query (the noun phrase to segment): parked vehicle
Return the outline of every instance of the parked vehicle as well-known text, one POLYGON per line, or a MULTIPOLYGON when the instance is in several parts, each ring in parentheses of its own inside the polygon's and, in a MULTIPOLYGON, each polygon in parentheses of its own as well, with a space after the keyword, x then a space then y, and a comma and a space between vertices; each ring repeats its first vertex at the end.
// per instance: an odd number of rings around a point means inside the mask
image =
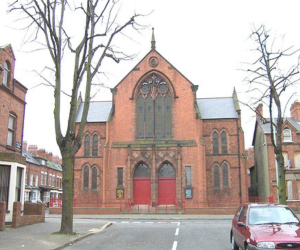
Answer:
POLYGON ((288 206, 275 204, 258 204, 244 204, 239 207, 232 221, 232 226, 230 234, 230 239, 232 246, 232 250, 236 250, 240 249, 247 250, 280 249, 300 249, 300 222, 298 218, 288 206))

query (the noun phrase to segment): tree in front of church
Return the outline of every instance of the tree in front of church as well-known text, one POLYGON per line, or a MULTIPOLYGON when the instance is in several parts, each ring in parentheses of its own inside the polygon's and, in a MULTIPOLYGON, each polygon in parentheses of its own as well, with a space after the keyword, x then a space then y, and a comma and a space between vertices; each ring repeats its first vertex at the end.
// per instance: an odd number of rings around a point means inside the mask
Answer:
POLYGON ((263 102, 268 108, 269 119, 267 119, 260 114, 256 115, 265 123, 270 123, 271 135, 271 140, 274 151, 277 164, 277 187, 279 202, 281 204, 286 204, 286 190, 284 160, 282 148, 282 135, 285 109, 293 96, 292 90, 299 81, 298 73, 299 65, 299 59, 297 54, 298 50, 293 50, 293 46, 286 49, 275 49, 276 39, 272 41, 269 32, 263 24, 258 29, 254 29, 250 36, 254 41, 256 45, 255 51, 257 56, 256 60, 251 65, 247 70, 248 74, 247 81, 249 85, 249 89, 248 93, 251 93, 251 100, 249 106, 252 110, 259 111, 254 107, 263 102))
POLYGON ((26 28, 31 35, 31 39, 48 51, 53 65, 45 68, 51 71, 54 76, 52 81, 47 77, 40 75, 44 80, 54 88, 54 114, 56 141, 62 155, 63 183, 62 215, 60 233, 73 234, 73 167, 75 155, 81 147, 84 128, 89 108, 93 81, 103 67, 104 59, 108 58, 118 63, 122 60, 128 60, 133 59, 122 48, 120 51, 121 35, 128 37, 132 35, 125 32, 136 31, 142 28, 135 20, 142 15, 135 14, 127 16, 120 14, 122 9, 118 0, 107 0, 103 1, 95 0, 74 1, 62 0, 23 0, 13 2, 10 6, 10 12, 20 11, 20 19, 24 23, 27 19, 26 28), (68 94, 70 104, 66 132, 62 132, 61 119, 66 118, 61 116, 62 102, 62 92, 68 82, 72 82, 68 94), (75 132, 75 122, 78 104, 78 99, 80 88, 84 91, 84 106, 78 131, 75 132), (69 70, 65 69, 71 64, 73 69, 69 70), (69 75, 68 80, 63 77, 69 75))

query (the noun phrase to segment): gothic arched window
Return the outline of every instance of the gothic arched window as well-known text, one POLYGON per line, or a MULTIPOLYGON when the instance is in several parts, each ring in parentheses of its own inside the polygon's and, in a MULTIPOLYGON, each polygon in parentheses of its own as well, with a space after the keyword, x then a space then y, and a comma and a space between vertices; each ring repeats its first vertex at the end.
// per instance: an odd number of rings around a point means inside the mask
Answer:
POLYGON ((222 167, 223 181, 223 187, 228 187, 228 167, 226 163, 224 163, 222 167))
POLYGON ((218 144, 218 136, 217 132, 214 132, 213 135, 213 154, 218 154, 219 153, 218 144))
POLYGON ((83 185, 84 188, 89 188, 89 166, 85 166, 84 168, 84 172, 83 185))
POLYGON ((220 189, 220 177, 219 168, 216 164, 214 167, 214 189, 220 189))
POLYGON ((92 189, 96 190, 97 188, 97 169, 95 166, 92 170, 92 189))
POLYGON ((93 137, 93 145, 92 152, 92 156, 98 156, 98 137, 99 136, 95 135, 93 137))
POLYGON ((223 131, 221 134, 221 138, 222 152, 223 154, 227 154, 228 150, 227 152, 227 137, 226 132, 223 131))
POLYGON ((154 139, 172 138, 172 100, 171 96, 170 91, 166 82, 155 74, 152 74, 142 82, 139 88, 139 92, 136 103, 137 105, 136 113, 137 115, 137 139, 154 139))
POLYGON ((89 156, 90 154, 90 136, 88 135, 85 136, 84 147, 84 156, 89 156))

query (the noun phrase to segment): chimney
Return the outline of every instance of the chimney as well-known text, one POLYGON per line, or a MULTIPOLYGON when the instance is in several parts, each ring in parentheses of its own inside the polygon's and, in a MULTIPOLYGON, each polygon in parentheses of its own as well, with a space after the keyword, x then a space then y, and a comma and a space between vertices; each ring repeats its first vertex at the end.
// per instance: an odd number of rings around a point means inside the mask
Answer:
POLYGON ((29 145, 28 148, 28 152, 32 153, 37 154, 38 149, 37 146, 38 145, 29 145))
POLYGON ((292 117, 296 119, 298 121, 300 121, 300 103, 297 99, 292 105, 290 110, 291 116, 292 117))
POLYGON ((27 151, 27 142, 25 141, 23 141, 22 148, 23 151, 27 151))
POLYGON ((256 118, 259 118, 257 119, 263 120, 263 104, 261 103, 257 106, 256 111, 256 118))

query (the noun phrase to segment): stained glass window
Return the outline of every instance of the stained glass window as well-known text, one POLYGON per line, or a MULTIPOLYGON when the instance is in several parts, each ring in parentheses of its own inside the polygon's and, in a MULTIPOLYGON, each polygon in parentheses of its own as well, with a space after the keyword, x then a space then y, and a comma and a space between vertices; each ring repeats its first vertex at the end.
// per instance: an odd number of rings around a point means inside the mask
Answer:
POLYGON ((222 167, 223 179, 223 187, 228 187, 228 167, 226 163, 224 163, 222 167))
POLYGON ((227 154, 227 137, 226 132, 223 131, 221 135, 222 152, 223 154, 227 154))
POLYGON ((216 164, 214 167, 214 189, 220 189, 220 179, 219 168, 216 164))
POLYGON ((140 85, 139 94, 137 98, 136 106, 137 124, 136 133, 138 139, 155 139, 172 138, 172 100, 171 96, 170 91, 166 82, 161 78, 155 74, 152 74, 145 79, 140 85))
POLYGON ((213 135, 213 154, 218 154, 219 153, 218 144, 218 136, 217 132, 214 132, 213 135))
POLYGON ((90 136, 88 135, 85 136, 84 147, 84 156, 89 156, 90 154, 90 136))
POLYGON ((93 190, 97 189, 97 169, 95 166, 92 170, 92 189, 95 189, 93 190))
POLYGON ((98 156, 98 137, 99 136, 95 135, 93 137, 93 150, 92 148, 93 152, 92 150, 92 156, 98 156))
POLYGON ((90 167, 86 166, 84 168, 84 181, 83 179, 84 183, 84 188, 88 188, 89 186, 89 168, 90 167))
POLYGON ((141 163, 142 164, 139 164, 134 173, 134 177, 149 177, 151 176, 149 168, 145 164, 141 163))
POLYGON ((161 177, 176 177, 176 174, 174 169, 171 164, 164 164, 159 170, 158 176, 161 177))

